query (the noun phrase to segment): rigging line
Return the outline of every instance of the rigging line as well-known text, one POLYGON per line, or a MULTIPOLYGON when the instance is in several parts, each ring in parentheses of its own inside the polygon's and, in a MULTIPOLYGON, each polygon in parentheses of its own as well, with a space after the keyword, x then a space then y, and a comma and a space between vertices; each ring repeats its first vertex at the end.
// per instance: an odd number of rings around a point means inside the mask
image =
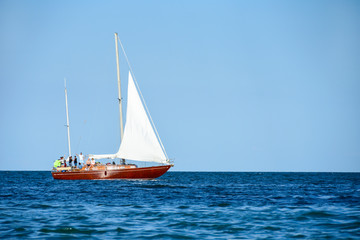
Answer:
POLYGON ((155 129, 156 134, 160 142, 162 148, 165 154, 167 160, 169 159, 162 142, 155 125, 153 121, 150 113, 148 109, 145 101, 141 91, 138 85, 136 78, 134 74, 127 56, 121 41, 118 35, 118 40, 120 44, 121 48, 123 52, 128 65, 131 73, 134 79, 134 81, 139 92, 142 100, 145 106, 147 112, 149 116, 154 129, 155 129))

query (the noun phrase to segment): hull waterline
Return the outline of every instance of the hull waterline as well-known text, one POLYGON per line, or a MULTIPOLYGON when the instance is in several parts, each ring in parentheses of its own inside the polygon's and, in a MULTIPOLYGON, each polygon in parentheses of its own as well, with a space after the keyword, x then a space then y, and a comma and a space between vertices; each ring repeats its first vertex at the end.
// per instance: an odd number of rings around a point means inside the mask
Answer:
POLYGON ((62 172, 52 172, 53 178, 59 180, 89 180, 106 179, 110 180, 115 179, 152 179, 157 178, 161 176, 168 171, 171 167, 171 165, 167 165, 163 166, 159 166, 138 168, 118 169, 106 170, 108 169, 102 170, 76 171, 62 172))

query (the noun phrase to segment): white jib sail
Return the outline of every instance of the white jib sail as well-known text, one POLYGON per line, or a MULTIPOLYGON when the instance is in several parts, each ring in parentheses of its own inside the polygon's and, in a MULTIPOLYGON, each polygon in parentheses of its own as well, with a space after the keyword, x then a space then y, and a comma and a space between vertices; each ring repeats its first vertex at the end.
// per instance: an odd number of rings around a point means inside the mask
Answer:
POLYGON ((134 82, 130 72, 129 71, 128 86, 128 95, 127 110, 126 121, 124 131, 124 135, 118 152, 116 155, 120 158, 128 159, 133 160, 166 163, 166 159, 167 160, 153 129, 140 98, 134 82))
POLYGON ((111 158, 109 159, 119 158, 142 161, 165 163, 167 163, 167 159, 155 134, 140 98, 134 82, 130 72, 129 71, 128 90, 128 96, 126 120, 123 138, 119 150, 116 154, 89 155, 90 158, 98 159, 111 158))

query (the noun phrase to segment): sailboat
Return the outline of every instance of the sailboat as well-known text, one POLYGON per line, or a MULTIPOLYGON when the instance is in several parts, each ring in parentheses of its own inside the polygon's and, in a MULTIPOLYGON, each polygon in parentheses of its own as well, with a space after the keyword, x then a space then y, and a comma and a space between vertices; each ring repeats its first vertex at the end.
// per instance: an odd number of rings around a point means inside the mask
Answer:
MULTIPOLYGON (((133 77, 132 71, 125 52, 117 33, 115 33, 116 58, 117 66, 118 95, 120 119, 120 134, 121 142, 118 151, 114 154, 89 154, 87 157, 93 160, 106 159, 121 159, 121 163, 106 165, 102 164, 85 166, 81 169, 73 167, 54 167, 52 171, 52 175, 54 179, 67 180, 83 180, 106 179, 153 179, 161 176, 174 166, 170 161, 156 129, 136 81, 133 77), (125 127, 123 127, 121 87, 120 80, 119 59, 118 43, 119 41, 130 69, 128 79, 128 92, 126 120, 125 127), (127 164, 126 159, 134 161, 151 162, 157 164, 156 166, 140 167, 134 164, 127 164)), ((70 141, 69 119, 66 84, 65 82, 65 95, 66 101, 67 125, 68 138, 69 156, 71 156, 70 141)))

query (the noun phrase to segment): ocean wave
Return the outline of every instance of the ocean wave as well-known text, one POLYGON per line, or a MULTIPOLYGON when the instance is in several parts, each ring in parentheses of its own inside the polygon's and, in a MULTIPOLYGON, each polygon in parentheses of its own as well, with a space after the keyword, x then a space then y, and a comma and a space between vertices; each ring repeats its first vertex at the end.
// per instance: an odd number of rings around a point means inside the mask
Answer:
POLYGON ((0 239, 56 239, 60 238, 83 239, 234 239, 257 239, 261 238, 288 239, 296 238, 317 239, 329 238, 336 239, 359 239, 360 225, 360 214, 358 185, 360 174, 250 173, 182 173, 170 172, 155 181, 55 181, 48 172, 34 172, 30 173, 16 172, 0 173, 0 177, 5 188, 0 188, 0 239))

